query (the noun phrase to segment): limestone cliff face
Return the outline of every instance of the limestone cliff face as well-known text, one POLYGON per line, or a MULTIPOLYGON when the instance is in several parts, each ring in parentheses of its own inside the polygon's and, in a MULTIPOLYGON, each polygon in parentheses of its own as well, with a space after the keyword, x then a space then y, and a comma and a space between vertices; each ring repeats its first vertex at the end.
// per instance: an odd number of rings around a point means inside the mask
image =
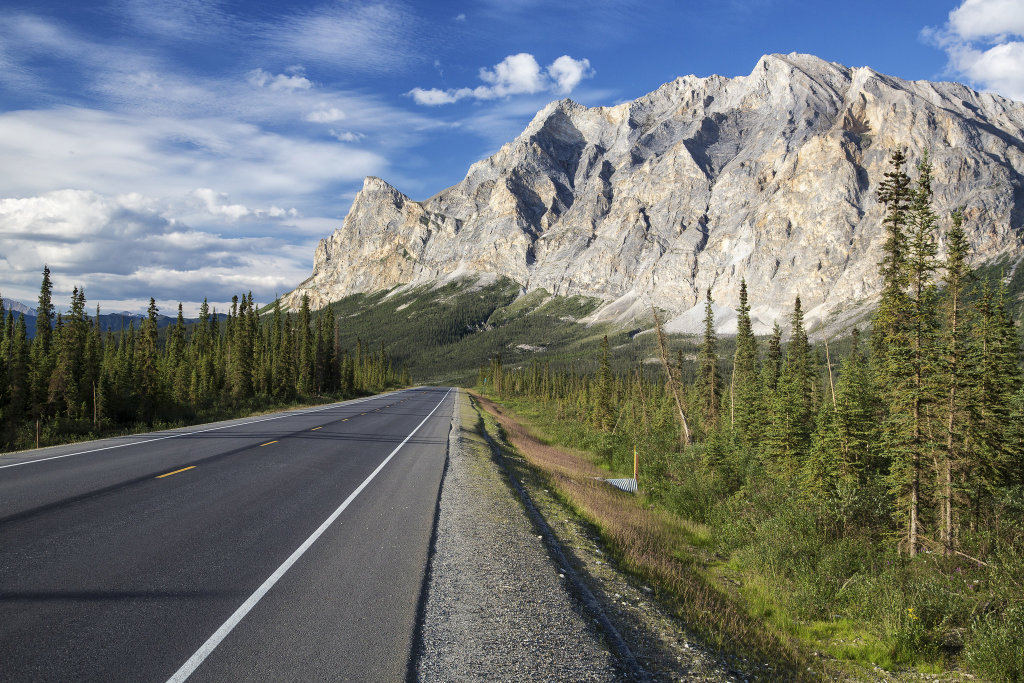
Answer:
POLYGON ((678 315, 699 304, 707 287, 723 306, 736 307, 740 278, 747 279, 754 316, 766 322, 786 317, 798 293, 811 320, 870 303, 879 290, 877 268, 884 239, 875 193, 895 146, 907 145, 912 161, 929 149, 934 167, 935 203, 942 214, 965 205, 966 225, 978 262, 1020 249, 1024 225, 1024 104, 951 83, 909 82, 876 73, 868 68, 848 68, 804 54, 764 56, 747 77, 682 77, 637 100, 612 107, 587 108, 568 100, 553 102, 539 112, 523 133, 494 155, 473 165, 463 181, 427 200, 416 203, 380 179, 367 178, 342 226, 317 247, 313 275, 284 299, 293 307, 306 292, 317 306, 352 293, 435 279, 457 271, 495 273, 513 278, 529 290, 542 288, 559 295, 584 294, 608 299, 607 316, 645 312, 650 303, 678 315))

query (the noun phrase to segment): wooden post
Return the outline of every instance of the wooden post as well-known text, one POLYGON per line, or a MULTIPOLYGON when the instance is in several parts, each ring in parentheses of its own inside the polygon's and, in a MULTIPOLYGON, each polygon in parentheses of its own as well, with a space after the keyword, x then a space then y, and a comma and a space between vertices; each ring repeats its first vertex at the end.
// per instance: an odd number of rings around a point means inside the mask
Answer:
POLYGON ((39 449, 40 445, 41 428, 40 419, 37 418, 36 425, 36 448, 39 449))
POLYGON ((636 445, 634 445, 634 480, 638 482, 638 455, 636 445))

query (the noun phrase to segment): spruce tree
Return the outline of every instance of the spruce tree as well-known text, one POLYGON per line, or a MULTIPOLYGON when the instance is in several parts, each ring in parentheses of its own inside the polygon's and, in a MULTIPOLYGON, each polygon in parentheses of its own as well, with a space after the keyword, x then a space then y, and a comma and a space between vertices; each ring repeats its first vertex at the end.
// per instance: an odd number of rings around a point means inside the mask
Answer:
POLYGON ((721 399, 721 383, 718 370, 718 351, 717 338, 714 327, 713 300, 710 287, 706 290, 705 313, 703 323, 704 328, 701 348, 698 354, 698 364, 696 384, 699 413, 705 436, 718 426, 718 415, 721 399))
POLYGON ((876 365, 883 368, 892 344, 901 344, 905 342, 903 338, 905 303, 907 280, 907 234, 908 216, 913 195, 911 181, 905 170, 907 160, 904 148, 897 148, 892 154, 890 160, 891 170, 884 174, 885 180, 881 183, 877 193, 878 200, 885 205, 886 212, 882 222, 887 237, 883 246, 883 259, 879 264, 882 281, 882 290, 877 308, 872 321, 872 346, 876 365))
POLYGON ((971 421, 965 393, 969 380, 968 369, 965 365, 967 351, 965 329, 968 322, 965 297, 966 289, 974 276, 968 263, 969 247, 963 227, 963 212, 959 209, 952 214, 952 226, 947 234, 943 282, 944 286, 943 315, 946 325, 940 344, 941 359, 939 369, 940 385, 943 396, 945 439, 944 447, 939 450, 937 473, 939 496, 939 541, 949 553, 953 549, 955 533, 954 528, 954 470, 962 469, 964 457, 965 427, 971 421))
POLYGON ((730 400, 733 428, 740 444, 746 447, 756 447, 758 439, 757 428, 760 397, 757 366, 758 356, 757 343, 752 328, 745 280, 741 280, 737 326, 736 345, 730 389, 730 400))
POLYGON ((603 431, 609 431, 613 426, 614 420, 612 402, 612 396, 614 379, 609 362, 609 347, 607 335, 604 335, 601 347, 601 356, 596 383, 594 399, 593 423, 596 428, 603 431))
POLYGON ((135 355, 133 364, 136 376, 136 385, 139 396, 138 406, 140 419, 150 424, 155 420, 160 401, 158 338, 158 307, 151 296, 146 318, 142 323, 139 335, 137 337, 135 355))
POLYGON ((53 357, 51 351, 55 311, 52 301, 52 286, 49 267, 44 265, 43 275, 37 307, 36 336, 31 345, 31 391, 32 413, 39 420, 48 414, 49 386, 53 364, 53 357))
POLYGON ((297 371, 297 385, 298 393, 303 396, 311 396, 313 389, 314 372, 313 361, 313 337, 311 327, 311 316, 309 296, 305 293, 302 298, 297 323, 296 337, 297 371))
POLYGON ((791 320, 791 333, 781 373, 778 378, 776 391, 769 393, 768 419, 762 451, 766 460, 787 476, 792 476, 800 468, 809 448, 816 399, 815 380, 809 343, 803 324, 803 313, 800 299, 797 295, 791 320))
POLYGON ((19 316, 16 322, 8 314, 13 323, 13 332, 8 349, 9 356, 7 372, 9 391, 5 416, 8 443, 12 443, 16 437, 18 425, 29 416, 31 396, 31 377, 29 343, 27 335, 27 326, 24 316, 19 316))

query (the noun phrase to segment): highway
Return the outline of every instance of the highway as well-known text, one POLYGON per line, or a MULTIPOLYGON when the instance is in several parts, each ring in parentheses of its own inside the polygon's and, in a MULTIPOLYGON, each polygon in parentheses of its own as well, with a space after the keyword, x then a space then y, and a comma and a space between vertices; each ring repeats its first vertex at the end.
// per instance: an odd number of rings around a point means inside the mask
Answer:
POLYGON ((338 404, 169 431, 45 449, 0 457, 0 681, 216 681, 401 680, 406 679, 451 422, 454 392, 444 388, 418 388, 338 404))

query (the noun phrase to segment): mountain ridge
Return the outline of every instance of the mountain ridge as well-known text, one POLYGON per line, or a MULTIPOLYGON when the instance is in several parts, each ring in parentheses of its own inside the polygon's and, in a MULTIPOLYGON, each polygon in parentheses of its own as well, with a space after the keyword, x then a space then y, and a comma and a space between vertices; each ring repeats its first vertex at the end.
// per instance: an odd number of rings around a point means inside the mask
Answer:
POLYGON ((313 274, 282 301, 294 309, 305 292, 316 308, 345 295, 434 280, 457 273, 491 273, 516 280, 526 292, 542 288, 556 295, 593 295, 608 302, 594 318, 631 320, 658 306, 674 320, 700 305, 707 287, 724 306, 736 306, 740 279, 747 279, 753 315, 763 320, 784 319, 799 293, 811 323, 864 312, 879 290, 876 265, 881 258, 882 208, 873 196, 894 148, 907 145, 912 160, 931 149, 936 206, 943 217, 955 207, 966 206, 966 223, 977 263, 1020 252, 1024 215, 1024 104, 948 82, 906 81, 863 67, 852 68, 795 53, 763 56, 747 77, 682 76, 635 100, 610 107, 586 107, 566 98, 544 106, 520 134, 491 156, 471 165, 463 181, 417 203, 377 176, 366 179, 341 227, 317 245, 313 274))

